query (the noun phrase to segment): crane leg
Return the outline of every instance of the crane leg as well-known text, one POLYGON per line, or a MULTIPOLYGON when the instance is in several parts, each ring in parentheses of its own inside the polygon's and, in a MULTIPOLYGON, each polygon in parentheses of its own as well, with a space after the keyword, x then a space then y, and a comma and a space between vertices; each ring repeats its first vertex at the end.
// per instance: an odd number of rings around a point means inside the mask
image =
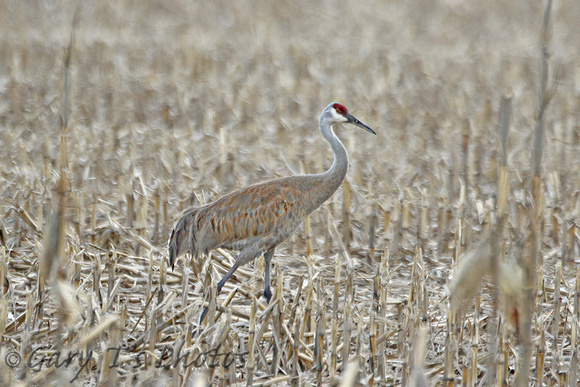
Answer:
MULTIPOLYGON (((245 249, 240 252, 236 258, 233 266, 224 276, 218 283, 217 288, 217 294, 219 294, 224 285, 235 272, 237 268, 251 261, 260 255, 260 251, 255 247, 251 247, 245 249)), ((208 311, 208 307, 205 307, 202 312, 200 319, 200 324, 202 323, 208 311)), ((272 253, 269 258, 267 267, 269 267, 269 262, 273 253, 273 248, 272 253)))
POLYGON ((275 250, 275 248, 273 247, 264 253, 265 269, 264 290, 263 294, 267 301, 269 304, 272 294, 270 287, 270 276, 271 260, 275 250))
POLYGON ((246 264, 252 261, 259 256, 261 252, 258 248, 254 246, 250 246, 240 251, 240 252, 236 258, 234 264, 231 268, 218 283, 217 288, 218 295, 225 284, 235 272, 237 268, 246 264))

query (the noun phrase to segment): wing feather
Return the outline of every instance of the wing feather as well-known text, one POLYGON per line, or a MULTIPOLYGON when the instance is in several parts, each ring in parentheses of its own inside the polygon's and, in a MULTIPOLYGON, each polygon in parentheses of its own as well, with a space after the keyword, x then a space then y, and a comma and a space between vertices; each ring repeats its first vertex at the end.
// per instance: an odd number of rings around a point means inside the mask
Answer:
POLYGON ((189 249, 194 257, 218 247, 227 247, 237 249, 241 249, 250 244, 276 244, 289 237, 300 224, 307 213, 300 201, 303 195, 298 186, 291 178, 285 178, 255 185, 233 192, 205 206, 187 210, 177 223, 171 235, 169 243, 169 257, 172 268, 178 257, 189 249))
POLYGON ((287 217, 290 212, 299 208, 296 198, 300 197, 296 189, 289 185, 271 184, 259 184, 232 193, 221 198, 204 208, 205 215, 210 219, 207 226, 200 225, 200 239, 204 239, 211 245, 210 249, 220 246, 238 244, 246 240, 252 240, 288 230, 289 232, 295 228, 293 224, 287 224, 289 220, 297 217, 287 217))
POLYGON ((169 251, 169 262, 173 270, 176 259, 190 248, 189 237, 191 226, 200 208, 192 208, 187 210, 177 222, 172 231, 168 245, 169 251))

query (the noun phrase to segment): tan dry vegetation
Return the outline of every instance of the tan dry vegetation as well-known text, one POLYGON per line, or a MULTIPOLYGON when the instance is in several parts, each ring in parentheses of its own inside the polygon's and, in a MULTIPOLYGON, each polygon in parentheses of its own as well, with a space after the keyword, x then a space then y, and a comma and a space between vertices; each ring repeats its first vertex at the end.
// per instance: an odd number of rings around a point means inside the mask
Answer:
POLYGON ((578 380, 578 207, 580 123, 580 5, 574 0, 555 2, 552 12, 549 88, 554 91, 546 115, 540 203, 532 204, 532 140, 538 109, 542 6, 541 2, 378 1, 244 1, 86 2, 79 10, 70 65, 70 116, 62 145, 60 117, 64 104, 65 49, 69 45, 76 2, 65 1, 0 2, 0 174, 1 178, 0 327, 2 338, 0 384, 28 383, 42 385, 79 378, 73 384, 156 384, 183 385, 187 382, 221 384, 282 384, 475 385, 494 373, 500 382, 515 383, 522 349, 522 266, 532 250, 529 240, 532 209, 540 211, 540 258, 531 320, 531 384, 575 385, 578 380), (212 288, 234 260, 233 252, 219 250, 195 267, 182 257, 175 272, 167 268, 166 242, 177 214, 190 205, 208 202, 238 187, 279 176, 322 171, 330 166, 333 156, 317 128, 318 113, 331 101, 342 101, 356 116, 379 132, 376 138, 347 127, 336 129, 349 151, 351 167, 345 184, 273 258, 273 303, 268 307, 260 296, 263 274, 262 258, 239 270, 217 299, 217 308, 199 332, 196 324, 205 299, 215 308, 212 288), (511 95, 512 112, 507 151, 507 217, 502 232, 487 240, 484 235, 495 227, 500 147, 500 100, 511 95), (450 306, 449 288, 455 276, 453 287, 476 299, 468 299, 450 306), (211 349, 243 356, 193 361, 211 349), (85 354, 55 367, 55 353, 85 354), (178 347, 192 356, 172 364, 178 347), (495 272, 497 281, 484 278, 479 291, 482 272, 495 272), (455 265, 463 260, 481 270, 455 265), (66 148, 66 162, 58 154, 66 148), (17 368, 7 365, 20 358, 17 368))

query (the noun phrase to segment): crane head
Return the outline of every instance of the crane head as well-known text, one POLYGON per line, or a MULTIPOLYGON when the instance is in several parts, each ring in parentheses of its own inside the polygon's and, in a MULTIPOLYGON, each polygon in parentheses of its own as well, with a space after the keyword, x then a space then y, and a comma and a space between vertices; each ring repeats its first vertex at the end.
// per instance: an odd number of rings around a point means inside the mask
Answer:
POLYGON ((324 110, 329 111, 331 117, 331 121, 334 121, 336 123, 349 123, 353 125, 357 126, 371 133, 376 135, 376 133, 369 127, 350 114, 345 106, 339 103, 332 103, 324 110))

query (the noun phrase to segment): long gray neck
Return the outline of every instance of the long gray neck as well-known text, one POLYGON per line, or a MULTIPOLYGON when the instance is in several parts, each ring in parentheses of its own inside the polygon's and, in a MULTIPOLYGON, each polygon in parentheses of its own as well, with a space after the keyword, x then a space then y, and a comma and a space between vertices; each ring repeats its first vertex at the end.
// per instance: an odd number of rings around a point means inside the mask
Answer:
POLYGON ((348 167, 348 156, 346 150, 341 142, 332 130, 332 126, 324 115, 321 115, 319 123, 321 132, 330 145, 334 154, 334 161, 330 169, 326 172, 320 175, 322 179, 323 183, 321 187, 321 191, 319 196, 320 205, 332 195, 340 186, 346 175, 348 167))

